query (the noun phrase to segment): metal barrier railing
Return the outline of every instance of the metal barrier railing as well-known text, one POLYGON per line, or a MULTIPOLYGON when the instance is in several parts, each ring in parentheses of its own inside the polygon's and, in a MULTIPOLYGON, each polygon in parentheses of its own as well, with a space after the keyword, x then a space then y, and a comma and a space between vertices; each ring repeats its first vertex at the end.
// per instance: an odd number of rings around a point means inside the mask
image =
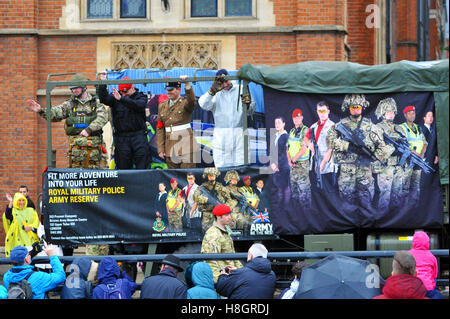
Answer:
MULTIPOLYGON (((397 251, 388 250, 390 251, 353 251, 299 252, 276 252, 268 253, 267 258, 273 260, 287 260, 324 258, 331 255, 341 255, 351 257, 364 259, 377 257, 382 258, 386 258, 393 257, 397 251)), ((211 260, 247 260, 247 253, 228 253, 226 254, 174 254, 182 261, 211 260)), ((168 254, 153 254, 151 255, 111 255, 119 262, 161 262, 168 254)), ((99 261, 108 256, 87 256, 79 255, 77 256, 60 256, 59 258, 63 264, 71 263, 76 258, 88 258, 95 261, 99 261)), ((449 256, 449 250, 443 249, 438 250, 429 250, 437 258, 449 256)), ((32 259, 32 264, 42 264, 49 263, 49 257, 36 257, 32 259)), ((281 289, 289 287, 290 281, 277 280, 276 287, 281 289)), ((436 285, 441 286, 449 286, 449 279, 437 279, 436 285)), ((11 264, 9 258, 0 258, 0 264, 11 264)), ((140 289, 140 285, 138 285, 138 290, 140 289)))
MULTIPOLYGON (((312 259, 323 258, 332 255, 340 255, 357 258, 393 257, 396 252, 395 250, 386 250, 382 251, 341 251, 301 252, 268 252, 268 259, 282 260, 301 259, 312 259)), ((198 253, 196 254, 174 254, 182 261, 209 260, 247 260, 247 253, 204 254, 198 253)), ((167 254, 152 254, 150 255, 112 255, 117 261, 138 262, 136 261, 149 262, 155 262, 162 261, 167 254)), ((84 257, 96 261, 98 261, 107 256, 79 256, 60 256, 59 258, 62 263, 71 263, 75 258, 84 257)), ((430 250, 431 253, 437 257, 449 257, 449 250, 445 249, 439 249, 437 250, 430 250)), ((49 257, 36 257, 32 259, 32 264, 42 264, 49 263, 49 257)), ((0 264, 11 264, 9 258, 0 258, 0 264)))

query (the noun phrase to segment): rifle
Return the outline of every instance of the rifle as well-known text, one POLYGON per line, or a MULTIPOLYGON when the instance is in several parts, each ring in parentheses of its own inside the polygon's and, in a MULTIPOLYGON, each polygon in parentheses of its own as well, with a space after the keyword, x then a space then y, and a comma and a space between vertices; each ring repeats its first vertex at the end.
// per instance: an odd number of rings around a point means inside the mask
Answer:
POLYGON ((238 197, 238 201, 241 207, 241 211, 240 212, 246 215, 252 216, 251 212, 252 213, 257 213, 256 209, 255 209, 250 205, 249 204, 245 196, 243 194, 239 199, 238 197))
MULTIPOLYGON (((343 124, 339 122, 335 127, 336 131, 340 133, 346 141, 352 143, 360 152, 361 150, 363 154, 376 161, 378 160, 372 151, 368 148, 364 142, 365 136, 361 129, 357 128, 353 131, 343 124)), ((380 162, 383 166, 387 165, 381 161, 380 162)))
POLYGON ((425 160, 411 150, 406 138, 402 136, 398 141, 394 140, 385 133, 383 133, 383 137, 386 143, 388 143, 394 146, 397 152, 401 154, 401 157, 399 163, 400 166, 403 166, 407 159, 409 159, 409 163, 408 168, 413 168, 416 164, 424 173, 428 174, 431 172, 435 172, 435 169, 428 164, 425 160))
POLYGON ((313 132, 312 140, 314 148, 314 170, 316 177, 316 184, 319 189, 323 189, 322 175, 320 169, 320 165, 321 161, 319 152, 319 148, 317 143, 315 139, 315 132, 313 132))
POLYGON ((216 193, 215 190, 215 184, 213 190, 211 190, 211 192, 202 185, 197 188, 197 190, 199 190, 201 196, 203 196, 207 198, 207 203, 210 205, 214 206, 214 207, 219 204, 223 204, 223 203, 219 201, 217 197, 210 193, 212 192, 216 193))

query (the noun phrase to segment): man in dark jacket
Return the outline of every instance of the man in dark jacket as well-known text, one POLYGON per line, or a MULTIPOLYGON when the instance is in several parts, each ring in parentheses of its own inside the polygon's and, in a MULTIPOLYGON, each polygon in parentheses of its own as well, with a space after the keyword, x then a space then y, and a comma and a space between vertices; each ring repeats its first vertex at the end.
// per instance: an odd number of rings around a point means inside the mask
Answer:
MULTIPOLYGON (((118 169, 132 169, 134 164, 136 169, 148 169, 150 149, 147 137, 146 115, 145 110, 147 102, 147 96, 134 87, 132 84, 119 84, 118 91, 113 88, 113 93, 108 94, 107 85, 99 85, 97 91, 100 101, 111 108, 113 132, 115 150, 114 155, 115 162, 118 169)), ((104 80, 106 79, 106 72, 99 77, 104 80)), ((124 80, 129 78, 125 76, 124 80)))
POLYGON ((161 270, 159 274, 157 275, 145 278, 141 287, 141 299, 186 299, 187 293, 187 288, 186 284, 177 278, 178 272, 183 272, 184 269, 180 266, 180 262, 179 258, 173 255, 167 255, 162 262, 161 270))
POLYGON ((414 256, 410 253, 406 251, 399 251, 394 255, 392 276, 388 278, 382 291, 383 294, 373 298, 376 299, 429 299, 425 297, 427 291, 421 279, 417 277, 416 264, 414 256))
POLYGON ((251 246, 248 252, 247 263, 245 267, 237 269, 230 267, 221 270, 221 273, 217 281, 216 290, 220 295, 227 297, 230 299, 272 299, 274 296, 276 277, 274 272, 272 271, 270 262, 267 258, 267 249, 261 244, 258 243, 251 246))

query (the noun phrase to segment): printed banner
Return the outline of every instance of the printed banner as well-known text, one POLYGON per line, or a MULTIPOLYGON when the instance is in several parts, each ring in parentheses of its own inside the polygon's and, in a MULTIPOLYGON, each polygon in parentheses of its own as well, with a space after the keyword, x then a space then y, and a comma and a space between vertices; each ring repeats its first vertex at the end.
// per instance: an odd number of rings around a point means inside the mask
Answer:
POLYGON ((272 196, 271 217, 276 234, 305 234, 335 232, 358 228, 411 228, 437 228, 443 224, 443 204, 438 172, 435 125, 432 117, 434 112, 434 101, 432 93, 365 94, 331 95, 288 93, 264 87, 265 111, 268 145, 271 159, 270 192, 272 196), (424 125, 424 120, 431 125, 424 125))
POLYGON ((260 173, 258 168, 250 167, 238 167, 220 171, 214 168, 183 170, 101 170, 51 169, 43 175, 43 210, 47 241, 58 244, 63 243, 117 243, 145 243, 175 241, 201 241, 204 233, 214 220, 212 210, 215 205, 222 203, 229 205, 232 210, 231 235, 236 240, 250 240, 272 238, 273 230, 270 213, 270 201, 266 185, 268 176, 260 173))

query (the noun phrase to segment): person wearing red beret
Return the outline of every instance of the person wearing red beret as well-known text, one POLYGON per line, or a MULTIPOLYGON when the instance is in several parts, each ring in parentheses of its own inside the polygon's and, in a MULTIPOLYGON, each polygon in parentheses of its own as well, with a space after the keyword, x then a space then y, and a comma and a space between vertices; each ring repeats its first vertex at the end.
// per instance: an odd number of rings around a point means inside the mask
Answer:
MULTIPOLYGON (((420 127, 414 123, 416 116, 415 107, 412 105, 408 105, 402 110, 406 121, 400 125, 412 151, 423 158, 427 148, 428 143, 420 127)), ((419 167, 405 168, 403 183, 403 190, 407 192, 408 200, 405 202, 414 207, 418 205, 420 197, 421 171, 419 167)))
MULTIPOLYGON (((230 235, 232 230, 228 226, 232 220, 230 207, 224 204, 219 204, 214 207, 212 212, 215 218, 213 225, 207 230, 202 240, 201 253, 235 253, 233 240, 230 235)), ((210 266, 213 272, 214 283, 215 281, 216 283, 222 269, 226 268, 232 270, 243 267, 242 263, 237 260, 208 260, 207 262, 210 266)))
MULTIPOLYGON (((109 106, 111 110, 114 146, 114 158, 117 169, 147 169, 150 163, 150 147, 147 138, 147 134, 146 115, 145 111, 147 103, 147 96, 136 88, 130 83, 118 84, 118 91, 114 87, 112 93, 108 94, 107 85, 98 85, 97 92, 101 102, 109 106)), ((99 78, 106 81, 106 73, 102 73, 99 78)), ((123 80, 129 80, 128 76, 123 78, 123 80)))
POLYGON ((290 130, 287 146, 287 153, 288 163, 290 167, 290 183, 291 197, 297 202, 307 209, 311 207, 311 189, 309 176, 310 160, 309 162, 310 151, 306 143, 305 136, 308 131, 308 127, 303 124, 303 117, 301 109, 295 109, 292 114, 292 119, 295 127, 290 130))
POLYGON ((183 207, 183 201, 181 195, 180 197, 181 190, 178 186, 177 178, 171 178, 170 181, 171 189, 168 193, 167 198, 167 205, 168 219, 171 231, 180 231, 183 227, 182 223, 183 207))

